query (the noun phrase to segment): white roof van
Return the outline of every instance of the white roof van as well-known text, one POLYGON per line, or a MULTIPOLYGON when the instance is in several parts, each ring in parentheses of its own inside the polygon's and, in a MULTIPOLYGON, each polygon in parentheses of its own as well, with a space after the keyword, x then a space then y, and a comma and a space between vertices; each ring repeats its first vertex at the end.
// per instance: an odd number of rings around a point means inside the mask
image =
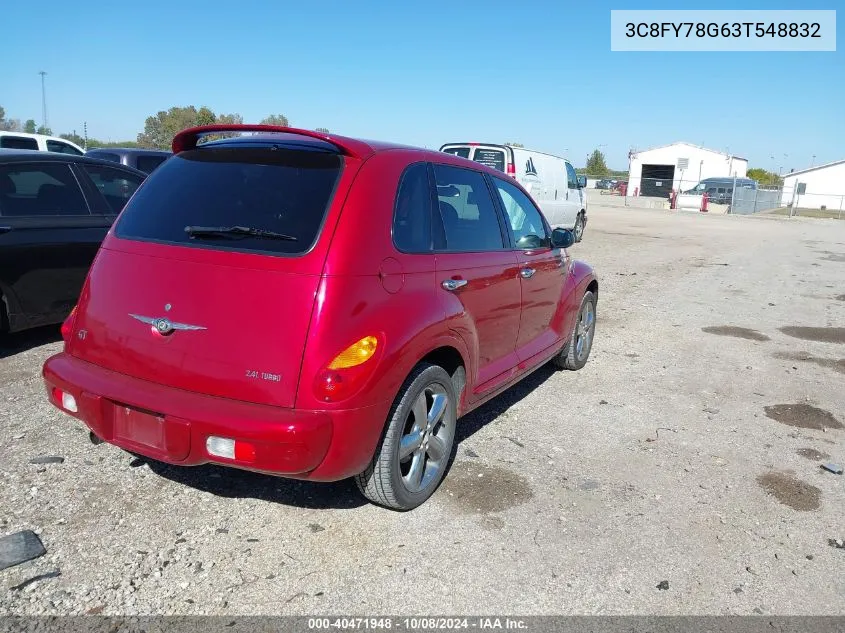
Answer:
POLYGON ((581 241, 587 220, 586 178, 579 178, 570 162, 564 158, 507 144, 465 143, 446 143, 439 150, 451 154, 490 166, 514 178, 525 188, 540 207, 552 228, 560 227, 573 230, 577 241, 581 241))
POLYGON ((39 134, 33 134, 20 132, 0 131, 0 148, 9 149, 41 151, 45 151, 77 155, 84 155, 84 150, 77 145, 67 140, 61 138, 39 134))

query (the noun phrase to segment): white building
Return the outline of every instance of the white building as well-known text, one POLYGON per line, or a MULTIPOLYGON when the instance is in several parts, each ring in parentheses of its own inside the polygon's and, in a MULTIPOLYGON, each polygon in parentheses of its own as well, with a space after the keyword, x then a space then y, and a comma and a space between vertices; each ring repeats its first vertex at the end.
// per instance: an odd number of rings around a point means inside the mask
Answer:
POLYGON ((808 208, 838 210, 845 210, 845 164, 845 160, 838 161, 790 173, 783 176, 784 184, 782 195, 782 204, 786 206, 793 204, 798 208, 808 208))
POLYGON ((628 195, 669 197, 672 190, 686 191, 693 188, 697 183, 706 178, 717 177, 746 177, 747 167, 747 160, 741 157, 712 150, 684 142, 677 142, 672 144, 639 151, 633 151, 629 154, 630 168, 628 190, 628 195))

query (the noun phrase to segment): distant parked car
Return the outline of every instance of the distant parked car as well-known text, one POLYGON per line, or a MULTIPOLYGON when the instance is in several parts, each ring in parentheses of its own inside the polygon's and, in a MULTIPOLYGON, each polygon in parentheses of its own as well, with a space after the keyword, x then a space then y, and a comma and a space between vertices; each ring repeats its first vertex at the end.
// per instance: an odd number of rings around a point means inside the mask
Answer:
POLYGON ((121 164, 144 172, 149 174, 159 166, 173 154, 169 151, 133 148, 97 148, 86 151, 86 156, 88 156, 121 164))
POLYGON ((599 189, 608 190, 614 189, 616 181, 612 179, 602 179, 596 182, 595 188, 599 189))
POLYGON ((739 189, 744 188, 753 190, 757 189, 758 185, 757 181, 747 178, 719 177, 712 177, 701 180, 695 187, 682 193, 689 195, 702 195, 706 192, 708 196, 709 202, 719 204, 732 204, 734 184, 739 189))
POLYGON ((0 330, 14 332, 37 326, 61 323, 75 304, 92 260, 115 217, 147 175, 142 172, 87 157, 0 149, 0 330))
POLYGON ((85 153, 83 149, 70 141, 60 138, 46 135, 17 132, 0 131, 0 148, 5 149, 40 151, 61 153, 79 156, 85 153))

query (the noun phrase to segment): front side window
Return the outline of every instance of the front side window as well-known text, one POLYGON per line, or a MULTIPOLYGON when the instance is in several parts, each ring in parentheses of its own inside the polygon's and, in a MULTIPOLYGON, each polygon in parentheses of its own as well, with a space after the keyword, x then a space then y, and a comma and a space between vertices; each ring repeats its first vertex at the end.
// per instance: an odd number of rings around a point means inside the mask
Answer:
POLYGON ((0 166, 0 216, 11 216, 88 215, 89 211, 84 196, 68 164, 58 163, 40 163, 10 164, 0 166))
POLYGON ((547 233, 545 224, 540 213, 528 197, 519 188, 507 182, 494 177, 495 185, 508 220, 509 227, 516 246, 521 249, 533 249, 550 247, 550 237, 547 233))
POLYGON ((411 253, 428 253, 431 249, 431 204, 432 200, 428 177, 428 169, 426 163, 416 163, 407 168, 402 176, 398 191, 394 212, 393 225, 393 238, 395 246, 402 252, 411 253))
POLYGON ((435 233, 437 249, 454 252, 503 250, 504 245, 496 211, 483 175, 475 171, 443 165, 434 165, 439 211, 435 216, 440 222, 435 233))
POLYGON ((142 183, 144 179, 119 169, 105 166, 84 163, 80 165, 90 177, 107 202, 113 213, 118 214, 135 191, 142 183))
POLYGON ((578 188, 577 177, 575 170, 569 162, 566 162, 567 181, 567 185, 569 189, 573 189, 578 188))
POLYGON ((342 169, 342 158, 334 153, 292 149, 211 145, 180 153, 169 159, 154 171, 125 208, 116 228, 117 237, 221 250, 297 255, 307 252, 316 241, 342 169))

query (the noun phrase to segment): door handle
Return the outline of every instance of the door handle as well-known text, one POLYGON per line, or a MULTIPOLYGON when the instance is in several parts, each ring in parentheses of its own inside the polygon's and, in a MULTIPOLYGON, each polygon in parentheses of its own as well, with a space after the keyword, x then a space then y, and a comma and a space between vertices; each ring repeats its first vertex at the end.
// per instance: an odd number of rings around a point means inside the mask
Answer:
POLYGON ((13 230, 13 227, 9 226, 0 226, 0 234, 7 233, 13 230))
POLYGON ((468 284, 467 280, 457 279, 447 279, 442 282, 441 285, 444 289, 450 291, 454 291, 468 284))
POLYGON ((520 274, 522 278, 527 279, 531 278, 535 273, 535 269, 531 268, 524 268, 520 270, 520 274))

